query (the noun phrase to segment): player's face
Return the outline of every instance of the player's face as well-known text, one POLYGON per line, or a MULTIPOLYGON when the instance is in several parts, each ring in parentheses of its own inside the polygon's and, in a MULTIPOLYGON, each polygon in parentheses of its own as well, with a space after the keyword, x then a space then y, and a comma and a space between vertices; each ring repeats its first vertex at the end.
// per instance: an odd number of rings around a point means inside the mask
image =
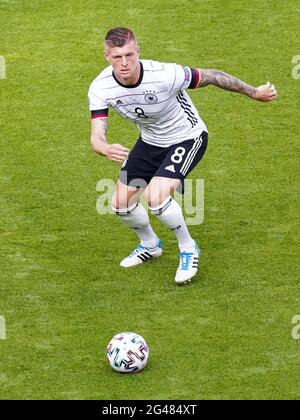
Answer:
POLYGON ((106 60, 112 65, 114 73, 118 80, 125 85, 129 85, 137 83, 140 75, 139 49, 135 41, 132 40, 127 44, 122 47, 116 47, 106 48, 105 52, 104 52, 106 60))

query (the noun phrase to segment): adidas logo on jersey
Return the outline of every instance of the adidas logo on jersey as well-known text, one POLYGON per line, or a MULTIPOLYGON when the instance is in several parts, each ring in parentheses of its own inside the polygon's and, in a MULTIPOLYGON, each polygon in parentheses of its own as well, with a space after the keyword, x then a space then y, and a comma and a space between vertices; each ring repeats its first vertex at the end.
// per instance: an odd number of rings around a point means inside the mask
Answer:
POLYGON ((170 166, 165 167, 165 170, 167 170, 174 173, 176 172, 175 169, 174 165, 170 165, 170 166))

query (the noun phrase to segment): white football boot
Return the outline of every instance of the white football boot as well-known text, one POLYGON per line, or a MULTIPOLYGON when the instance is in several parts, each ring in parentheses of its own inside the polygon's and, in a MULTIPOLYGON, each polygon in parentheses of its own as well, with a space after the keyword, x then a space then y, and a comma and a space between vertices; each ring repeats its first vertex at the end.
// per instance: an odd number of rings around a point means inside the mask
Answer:
POLYGON ((199 249, 196 243, 195 242, 195 247, 194 251, 188 252, 181 252, 180 255, 180 259, 179 266, 176 273, 175 280, 176 283, 180 284, 188 282, 195 276, 198 270, 198 266, 199 258, 201 254, 199 249))
POLYGON ((153 258, 157 258, 161 256, 162 254, 162 241, 159 241, 157 246, 153 248, 146 247, 141 244, 137 246, 135 250, 127 257, 121 261, 120 266, 127 268, 130 267, 136 266, 136 265, 144 263, 153 258))

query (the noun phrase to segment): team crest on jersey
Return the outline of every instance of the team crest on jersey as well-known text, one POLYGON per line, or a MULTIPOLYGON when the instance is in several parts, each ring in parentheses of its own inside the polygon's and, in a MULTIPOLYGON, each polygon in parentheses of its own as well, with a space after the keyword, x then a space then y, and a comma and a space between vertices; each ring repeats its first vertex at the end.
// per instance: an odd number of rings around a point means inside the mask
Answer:
POLYGON ((150 92, 149 92, 145 94, 145 101, 149 104, 156 104, 158 102, 158 98, 154 93, 150 92))

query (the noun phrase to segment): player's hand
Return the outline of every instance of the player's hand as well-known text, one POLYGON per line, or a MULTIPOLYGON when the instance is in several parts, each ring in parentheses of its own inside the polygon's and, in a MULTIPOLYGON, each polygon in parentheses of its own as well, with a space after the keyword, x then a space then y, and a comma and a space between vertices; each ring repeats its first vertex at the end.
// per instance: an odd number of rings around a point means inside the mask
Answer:
POLYGON ((277 92, 275 86, 269 82, 267 82, 267 84, 260 86, 257 89, 256 87, 256 92, 255 99, 259 101, 266 102, 272 101, 273 100, 277 98, 277 92))
POLYGON ((105 153, 105 154, 107 157, 109 159, 114 162, 121 163, 128 157, 129 153, 129 149, 119 144, 112 144, 108 146, 105 153))

